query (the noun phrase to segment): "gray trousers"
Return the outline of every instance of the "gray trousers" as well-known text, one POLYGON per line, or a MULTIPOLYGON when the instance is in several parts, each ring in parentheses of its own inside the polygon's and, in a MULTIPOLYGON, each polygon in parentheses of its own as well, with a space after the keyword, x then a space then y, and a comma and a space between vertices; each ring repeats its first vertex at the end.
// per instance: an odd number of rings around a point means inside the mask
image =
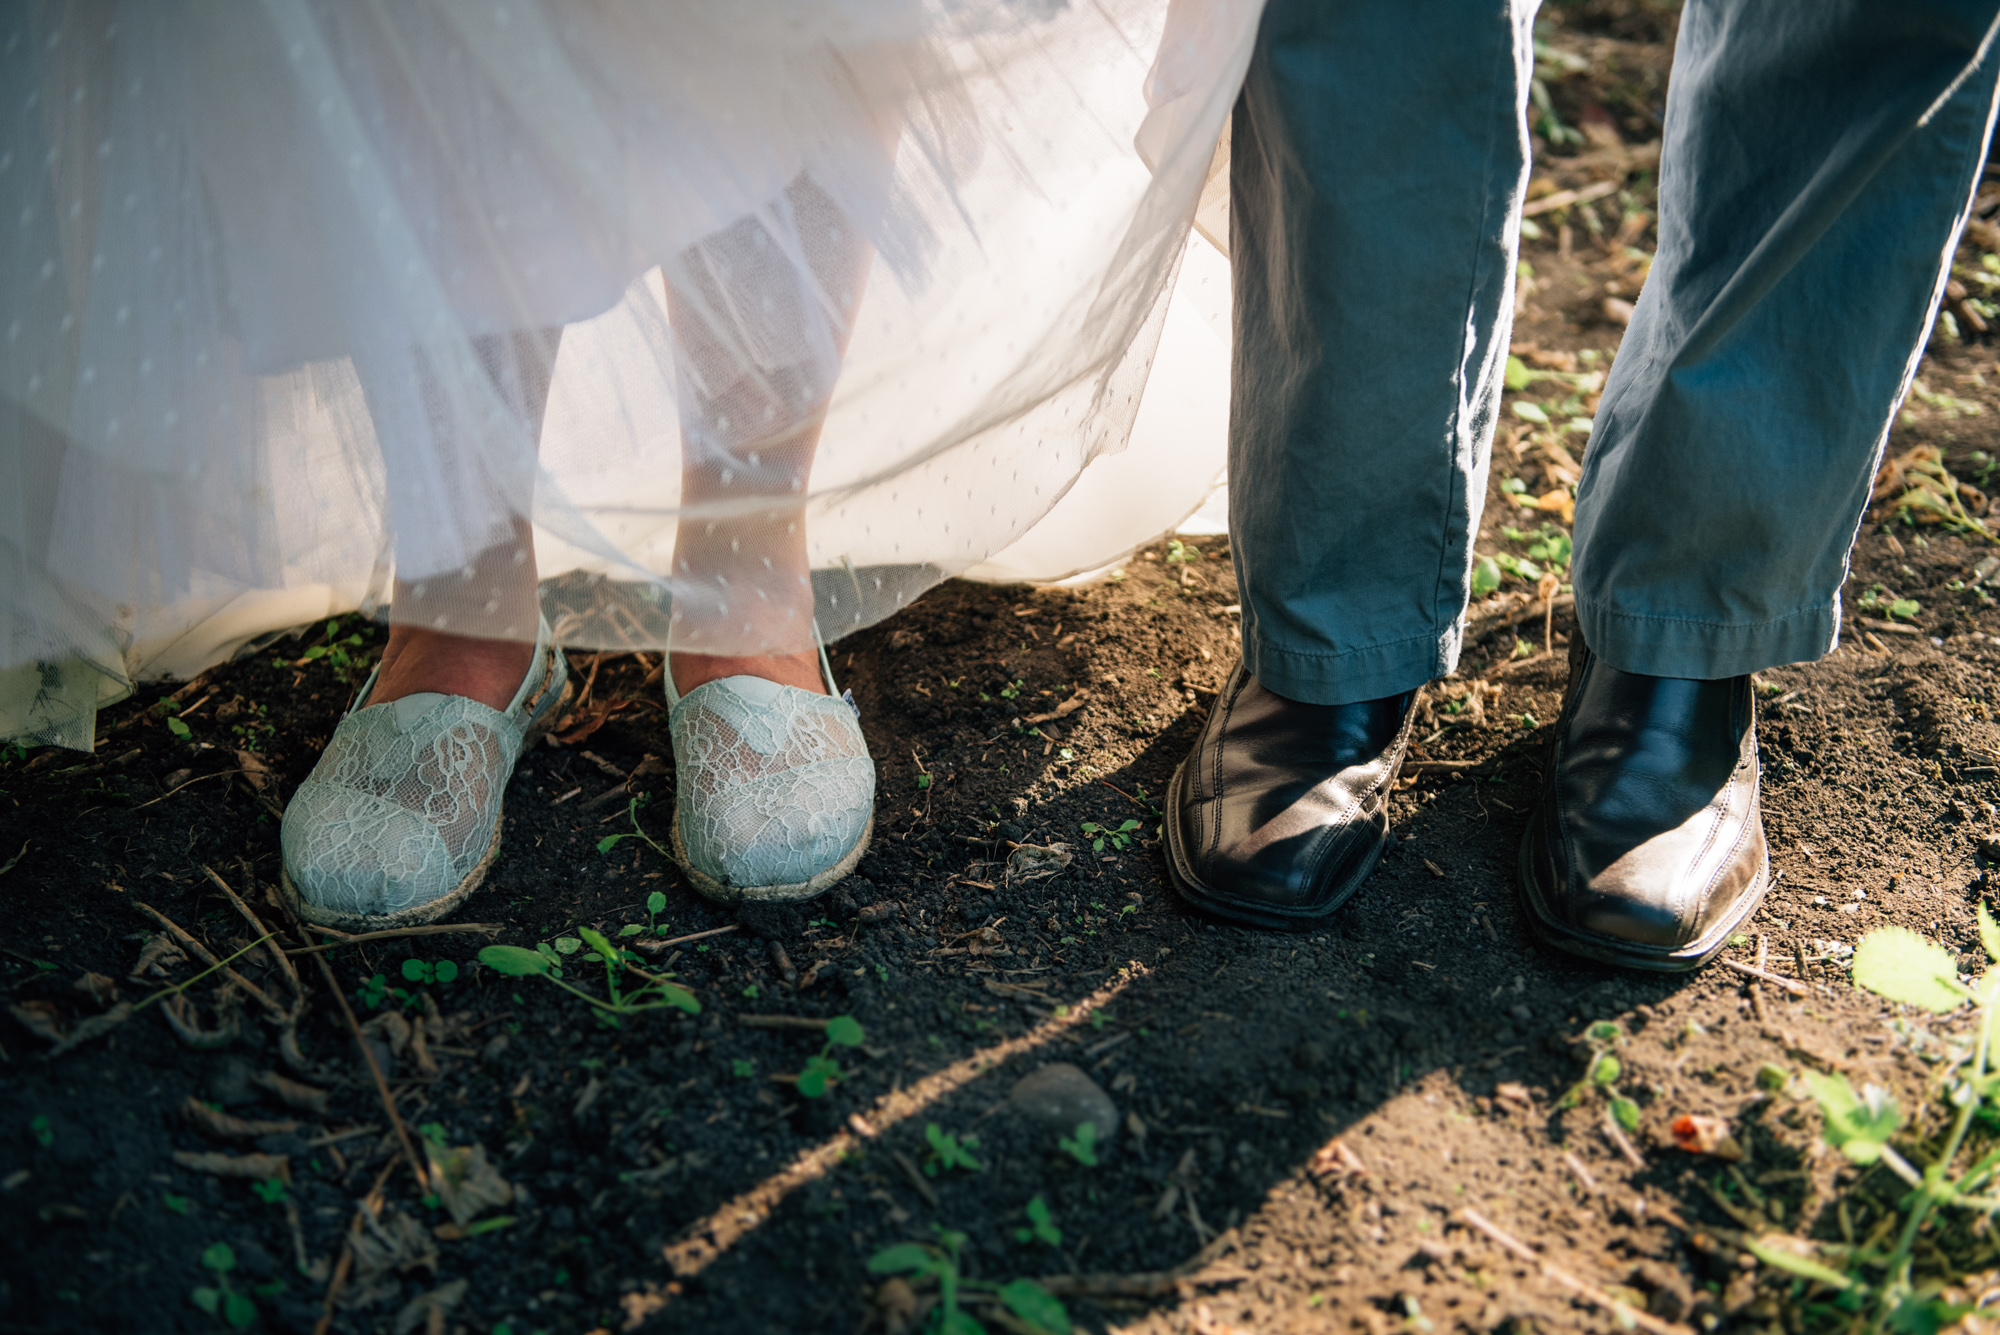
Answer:
MULTIPOLYGON (((1912 374, 1985 158, 2000 60, 1990 52, 1998 0, 1689 0, 1675 51, 1659 179, 1659 251, 1601 398, 1577 496, 1573 581, 1584 640, 1613 667, 1656 675, 1718 679, 1823 655, 1837 641, 1840 584, 1892 417, 1912 374)), ((1244 664, 1273 692, 1334 705, 1405 692, 1455 667, 1507 351, 1522 196, 1527 177, 1531 3, 1270 0, 1234 119, 1231 172, 1235 335, 1230 440, 1232 546, 1242 591, 1244 664)))

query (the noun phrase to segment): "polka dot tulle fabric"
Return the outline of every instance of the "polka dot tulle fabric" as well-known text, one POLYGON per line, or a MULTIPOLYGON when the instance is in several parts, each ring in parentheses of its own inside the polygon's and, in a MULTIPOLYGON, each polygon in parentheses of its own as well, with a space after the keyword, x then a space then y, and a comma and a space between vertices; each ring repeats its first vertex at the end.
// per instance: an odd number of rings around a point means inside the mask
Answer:
POLYGON ((86 667, 105 680, 194 671, 261 633, 353 607, 464 634, 534 638, 538 601, 571 647, 790 651, 880 620, 942 577, 968 571, 1056 579, 1121 555, 1198 504, 1220 462, 1220 438, 1183 470, 1163 453, 1143 485, 1077 488, 1078 478, 1130 440, 1259 6, 1230 0, 936 0, 700 0, 682 4, 277 0, 255 6, 102 0, 8 6, 0 15, 0 677, 0 697, 86 667), (1021 547, 1052 510, 1063 532, 1021 547))

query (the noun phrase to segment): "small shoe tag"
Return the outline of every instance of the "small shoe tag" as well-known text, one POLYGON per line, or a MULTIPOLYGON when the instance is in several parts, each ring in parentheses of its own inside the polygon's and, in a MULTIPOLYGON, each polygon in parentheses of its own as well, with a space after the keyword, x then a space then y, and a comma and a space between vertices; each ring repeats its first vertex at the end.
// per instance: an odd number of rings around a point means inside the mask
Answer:
POLYGON ((842 691, 841 698, 858 717, 859 712, 858 705, 855 700, 851 688, 842 691))

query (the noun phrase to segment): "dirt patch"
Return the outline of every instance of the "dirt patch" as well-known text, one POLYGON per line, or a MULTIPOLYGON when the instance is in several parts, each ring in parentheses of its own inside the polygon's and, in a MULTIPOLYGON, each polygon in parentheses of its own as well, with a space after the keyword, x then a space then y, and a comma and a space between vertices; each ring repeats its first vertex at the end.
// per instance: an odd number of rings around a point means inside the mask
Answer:
MULTIPOLYGON (((1936 529, 1868 525, 1856 556, 1845 647, 1822 663, 1762 674, 1760 732, 1776 887, 1734 955, 1806 982, 1800 998, 1717 966, 1689 979, 1622 975, 1533 948, 1516 905, 1512 867, 1562 686, 1563 613, 1546 628, 1532 578, 1512 572, 1477 608, 1460 677, 1429 692, 1382 870, 1324 932, 1271 936, 1204 922, 1175 903, 1160 866, 1158 799, 1235 656, 1237 594, 1223 539, 1149 550, 1116 580, 1071 592, 945 585, 895 620, 836 646, 835 669, 856 694, 881 781, 876 843, 853 879, 819 902, 741 920, 696 897, 646 839, 664 839, 673 786, 656 658, 580 656, 584 693, 554 742, 525 757, 509 796, 502 860, 461 918, 500 924, 498 943, 558 952, 568 981, 602 995, 603 973, 563 950, 586 926, 629 944, 731 929, 643 956, 699 998, 700 1015, 655 1010, 611 1028, 544 978, 502 976, 476 962, 483 935, 343 945, 326 956, 413 1138, 407 1154, 315 961, 250 949, 220 1011, 214 978, 171 1023, 161 1001, 119 1023, 102 1018, 208 966, 162 946, 157 910, 221 959, 288 925, 272 904, 280 804, 305 776, 380 637, 362 623, 317 628, 106 712, 94 756, 41 750, 0 763, 0 982, 13 1015, 0 1031, 0 1331, 108 1330, 313 1329, 345 1252, 333 1330, 895 1330, 905 1295, 865 1271, 878 1249, 959 1230, 969 1277, 1042 1277, 1087 1330, 1605 1329, 1610 1319, 1463 1221, 1466 1207, 1582 1282, 1667 1322, 1765 1329, 1796 1290, 1730 1241, 1753 1224, 1865 1241, 1889 1215, 1897 1184, 1824 1152, 1797 1072, 1835 1069, 1917 1101, 1952 1024, 1903 1017, 1845 982, 1845 954, 1868 927, 1898 921, 1974 956, 1983 841, 2000 836, 1999 616, 1976 573, 1993 546, 1936 529), (1008 1100, 1014 1082, 1055 1062, 1077 1067, 1117 1109, 1094 1147, 1008 1100), (1566 1097, 1607 1050, 1640 1120, 1620 1147, 1596 1087, 1566 1097), (1669 1124, 1688 1114, 1721 1118, 1745 1157, 1733 1163, 1676 1150, 1669 1124), (409 1154, 483 1185, 486 1201, 416 1188, 409 1154), (843 1072, 822 1098, 802 1097, 797 1078, 824 1054, 843 1072), (845 1015, 865 1030, 857 1048, 793 1023, 845 1015), (97 1018, 107 1031, 50 1060, 50 1042, 97 1018), (302 1010, 296 1027, 273 1022, 252 990, 302 1010), (216 1176, 216 1153, 277 1177, 216 1176)), ((1527 386, 1551 429, 1515 415, 1498 451, 1480 551, 1550 568, 1563 513, 1520 504, 1564 487, 1561 422, 1588 416, 1590 358, 1616 347, 1607 283, 1636 293, 1650 209, 1641 166, 1599 201, 1545 214, 1517 339, 1525 365, 1585 379, 1527 386)), ((2000 449, 1994 358, 1975 333, 1935 353, 1891 451, 1932 443, 1969 482, 2000 449)), ((1664 83, 1657 31, 1597 33, 1628 56, 1617 89, 1559 89, 1568 124, 1605 105, 1628 146, 1664 83)), ((1574 144, 1549 187, 1596 179, 1574 144)))

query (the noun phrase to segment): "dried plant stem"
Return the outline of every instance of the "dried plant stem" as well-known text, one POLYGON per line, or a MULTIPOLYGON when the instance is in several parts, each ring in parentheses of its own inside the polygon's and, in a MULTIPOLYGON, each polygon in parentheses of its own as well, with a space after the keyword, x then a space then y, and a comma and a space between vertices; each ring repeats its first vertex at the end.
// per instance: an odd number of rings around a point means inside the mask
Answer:
POLYGON ((1471 1208, 1467 1207, 1458 1210, 1458 1218, 1525 1264, 1536 1269, 1545 1277, 1610 1314, 1625 1328, 1637 1327, 1657 1335, 1692 1335, 1688 1327, 1665 1321, 1634 1309, 1593 1285, 1581 1280, 1541 1257, 1471 1208))
POLYGON ((399 929, 389 929, 358 934, 347 934, 314 923, 310 929, 339 939, 318 945, 289 950, 286 954, 294 957, 328 951, 343 946, 401 938, 458 933, 477 933, 493 936, 504 930, 504 923, 471 923, 467 924, 431 924, 399 929))
MULTIPOLYGON (((165 928, 179 941, 207 963, 218 967, 224 964, 208 948, 164 914, 144 902, 132 900, 133 906, 165 928)), ((224 967, 223 972, 249 995, 254 997, 266 1007, 274 1019, 282 1021, 287 1015, 286 1009, 275 1002, 268 994, 234 970, 224 967)))
POLYGON ((330 991, 348 1024, 353 1037, 374 1080, 380 1097, 420 1190, 428 1190, 428 1178, 422 1162, 417 1155, 407 1129, 389 1089, 385 1076, 328 964, 323 956, 314 956, 330 991))
MULTIPOLYGON (((253 930, 261 933, 269 930, 220 875, 204 864, 201 869, 224 894, 253 930)), ((292 963, 280 946, 273 944, 269 948, 269 953, 289 980, 294 989, 297 999, 294 1010, 303 1005, 304 993, 302 981, 292 963)))

